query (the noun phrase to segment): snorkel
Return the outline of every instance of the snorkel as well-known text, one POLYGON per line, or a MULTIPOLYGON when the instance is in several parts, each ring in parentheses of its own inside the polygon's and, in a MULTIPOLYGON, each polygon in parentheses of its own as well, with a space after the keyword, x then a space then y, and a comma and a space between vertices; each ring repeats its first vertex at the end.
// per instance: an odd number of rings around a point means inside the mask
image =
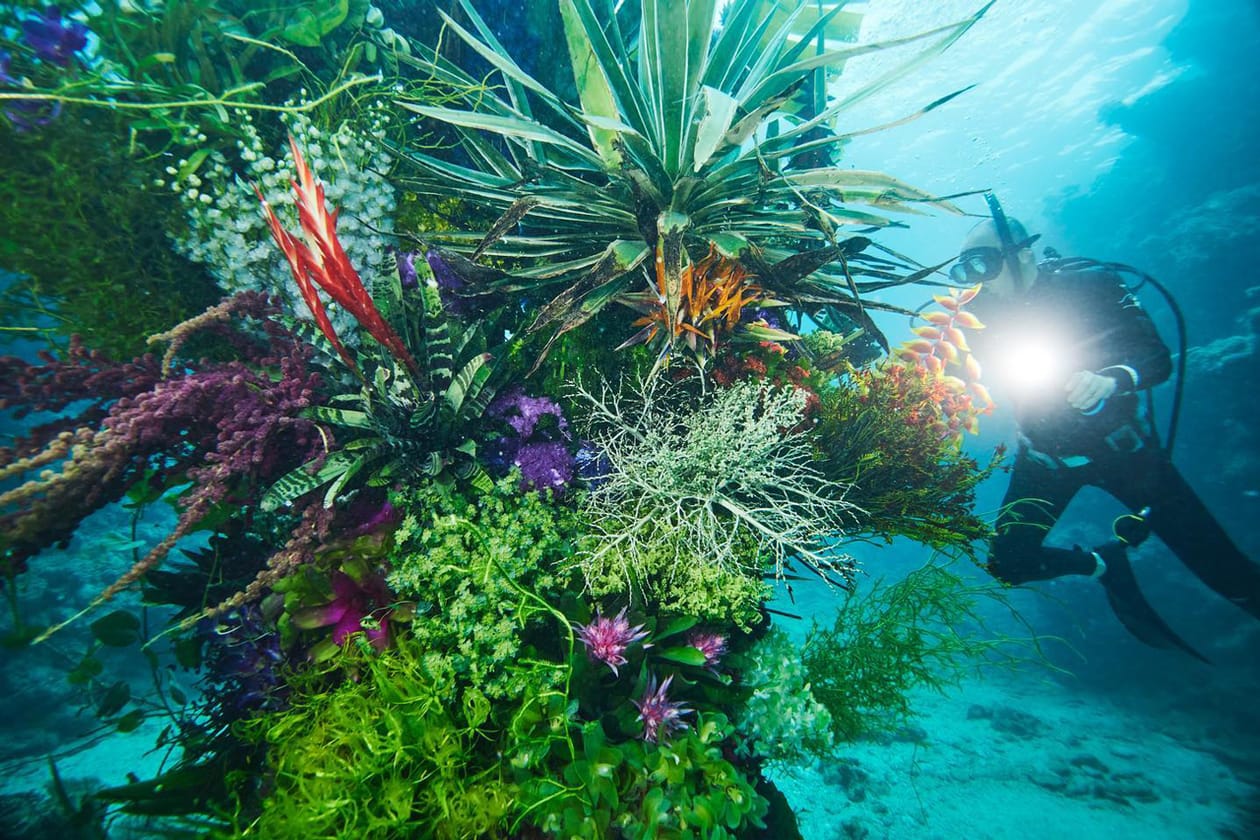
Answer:
POLYGON ((1022 275, 1017 256, 1020 246, 1014 240, 1007 217, 1002 208, 995 194, 991 191, 986 191, 984 195, 997 233, 1000 241, 1004 259, 1011 274, 1012 281, 1018 283, 1022 275))

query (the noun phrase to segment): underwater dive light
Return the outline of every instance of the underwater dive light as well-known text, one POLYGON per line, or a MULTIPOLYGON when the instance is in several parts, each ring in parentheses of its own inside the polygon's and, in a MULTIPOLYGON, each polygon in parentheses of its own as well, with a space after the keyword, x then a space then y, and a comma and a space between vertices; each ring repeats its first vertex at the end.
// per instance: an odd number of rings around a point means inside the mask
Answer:
POLYGON ((1062 389, 1073 369, 1065 341, 1046 331, 1020 331, 1011 335, 1009 346, 1001 347, 990 365, 1006 390, 1025 399, 1044 398, 1062 389))

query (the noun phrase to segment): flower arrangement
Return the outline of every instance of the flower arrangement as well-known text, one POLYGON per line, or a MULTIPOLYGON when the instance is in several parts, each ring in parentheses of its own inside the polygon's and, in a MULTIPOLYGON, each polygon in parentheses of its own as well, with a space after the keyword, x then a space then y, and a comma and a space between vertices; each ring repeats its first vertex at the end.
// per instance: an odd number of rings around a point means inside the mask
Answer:
MULTIPOLYGON (((173 758, 161 775, 101 793, 129 813, 158 814, 219 836, 491 837, 670 836, 743 837, 793 820, 764 771, 768 763, 823 755, 927 676, 914 666, 936 652, 920 621, 968 616, 967 594, 935 581, 917 608, 885 612, 905 633, 815 631, 803 661, 766 606, 774 585, 807 574, 839 594, 853 587, 853 540, 904 535, 965 556, 987 527, 970 509, 986 469, 960 452, 958 431, 975 429, 978 367, 961 391, 947 377, 971 290, 942 295, 946 316, 899 360, 864 364, 855 334, 884 342, 867 314, 876 289, 928 273, 869 252, 870 239, 843 231, 887 221, 852 205, 863 198, 880 211, 931 197, 881 174, 793 166, 798 153, 835 144, 797 93, 845 56, 823 48, 827 16, 804 30, 753 0, 736 0, 716 31, 716 5, 644 4, 637 40, 603 32, 590 2, 564 2, 560 21, 579 84, 568 105, 514 62, 469 2, 442 20, 476 60, 466 69, 436 46, 415 43, 395 60, 424 76, 397 94, 423 140, 403 149, 385 135, 401 114, 321 123, 290 114, 288 157, 271 156, 279 138, 239 116, 236 152, 207 147, 176 158, 163 183, 180 204, 177 248, 207 266, 232 297, 156 338, 166 355, 117 364, 74 343, 65 358, 0 359, 2 406, 75 411, 0 450, 0 541, 7 592, 92 511, 119 501, 174 504, 178 517, 160 543, 142 548, 80 616, 142 583, 147 601, 177 608, 169 626, 155 635, 123 605, 89 624, 97 645, 162 647, 202 680, 198 698, 156 675, 157 705, 105 682, 93 652, 73 672, 107 723, 131 732, 149 715, 165 715, 173 758), (875 651, 877 668, 847 670, 851 693, 826 669, 875 651), (427 205, 443 223, 404 231, 396 222, 427 205), (207 547, 192 551, 183 538, 210 530, 207 547), (664 52, 644 32, 681 40, 664 52), (682 55, 705 73, 677 73, 682 55), (751 77, 734 71, 763 55, 751 77), (792 128, 766 134, 771 116, 792 128), (470 74, 499 74, 493 89, 470 74)), ((337 36, 343 21, 312 14, 283 27, 295 44, 337 36)), ((13 643, 43 643, 80 617, 29 627, 15 597, 13 643)), ((975 20, 935 33, 945 48, 975 20)), ((982 649, 961 644, 939 655, 970 656, 982 649)))

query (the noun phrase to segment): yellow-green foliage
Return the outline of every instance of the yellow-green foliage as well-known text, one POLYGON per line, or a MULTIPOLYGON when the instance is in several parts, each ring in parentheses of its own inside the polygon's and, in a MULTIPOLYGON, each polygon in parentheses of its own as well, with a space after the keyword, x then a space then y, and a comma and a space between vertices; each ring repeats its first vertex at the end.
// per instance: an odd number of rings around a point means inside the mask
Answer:
POLYGON ((801 654, 813 695, 831 712, 833 733, 840 739, 852 739, 865 732, 895 728, 914 714, 907 694, 920 685, 940 691, 952 684, 1007 639, 992 640, 963 634, 966 624, 982 625, 977 611, 980 597, 993 597, 993 590, 971 585, 947 568, 928 564, 891 586, 878 583, 867 593, 851 595, 839 609, 831 629, 815 623, 808 635, 801 654))
MULTIPOLYGON (((643 581, 649 581, 659 613, 693 616, 701 621, 721 624, 728 622, 747 632, 762 621, 761 605, 770 597, 771 587, 763 578, 701 561, 681 562, 677 559, 686 549, 665 543, 660 551, 645 552, 641 563, 629 569, 615 563, 587 567, 586 583, 592 595, 624 597, 628 591, 643 591, 643 581)), ((757 556, 757 544, 746 538, 741 553, 753 563, 757 556)))
MULTIPOLYGON (((444 484, 430 482, 407 492, 397 503, 409 511, 395 535, 397 547, 391 560, 390 586, 402 597, 416 600, 418 606, 410 632, 462 679, 471 681, 490 698, 512 697, 520 692, 514 666, 532 640, 527 638, 533 629, 554 625, 554 618, 541 610, 522 588, 545 598, 562 590, 564 581, 555 570, 571 551, 570 540, 583 529, 573 511, 542 498, 537 492, 520 493, 518 474, 500 480, 492 492, 470 498, 444 484)), ((554 630, 547 638, 555 644, 554 630)))
POLYGON ((50 312, 52 330, 62 338, 78 333, 89 347, 102 350, 116 359, 127 359, 144 352, 146 338, 203 311, 221 296, 212 279, 199 267, 172 252, 164 226, 180 208, 170 192, 154 188, 151 182, 162 175, 159 163, 127 156, 121 117, 108 112, 68 108, 57 119, 37 132, 20 134, 0 118, 0 266, 21 275, 0 294, 0 326, 25 328, 44 325, 50 312))
POLYGON ((465 222, 469 209, 465 203, 456 199, 447 199, 431 203, 425 201, 422 197, 411 191, 402 191, 398 194, 395 224, 397 229, 409 233, 420 233, 450 230, 465 222))
POLYGON ((517 788, 504 774, 485 733, 492 709, 485 696, 473 689, 459 690, 448 661, 402 633, 395 648, 378 655, 367 653, 358 663, 358 677, 331 689, 309 674, 295 688, 291 709, 248 722, 242 731, 267 745, 274 786, 248 831, 251 836, 277 838, 347 837, 360 838, 469 838, 490 835, 511 809, 517 788))

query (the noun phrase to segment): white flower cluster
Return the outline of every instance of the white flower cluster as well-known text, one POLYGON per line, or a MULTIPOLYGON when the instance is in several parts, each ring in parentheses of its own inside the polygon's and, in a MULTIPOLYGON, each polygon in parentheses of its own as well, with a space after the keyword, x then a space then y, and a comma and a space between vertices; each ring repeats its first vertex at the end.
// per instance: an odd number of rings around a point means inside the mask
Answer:
MULTIPOLYGON (((248 113, 236 112, 240 119, 239 171, 217 150, 193 167, 184 159, 166 169, 171 178, 156 182, 177 192, 187 213, 187 228, 175 237, 175 248, 194 262, 204 263, 226 293, 254 290, 281 295, 291 313, 304 318, 309 315, 285 259, 272 238, 254 187, 258 188, 286 228, 296 233, 298 224, 291 186, 294 173, 287 142, 271 155, 248 113)), ((385 116, 378 112, 365 130, 344 122, 332 133, 319 130, 303 112, 283 118, 316 178, 323 183, 328 203, 339 210, 337 232, 341 242, 369 292, 396 267, 386 248, 395 242, 392 235, 397 194, 385 176, 393 162, 382 146, 385 116)), ((351 317, 326 300, 335 329, 350 344, 355 334, 351 317)))
POLYGON ((748 652, 755 665, 742 673, 742 684, 753 691, 736 725, 740 732, 755 744, 754 751, 772 761, 796 762, 806 757, 825 755, 835 744, 830 730, 832 715, 811 693, 799 650, 788 635, 778 630, 771 630, 748 652))

